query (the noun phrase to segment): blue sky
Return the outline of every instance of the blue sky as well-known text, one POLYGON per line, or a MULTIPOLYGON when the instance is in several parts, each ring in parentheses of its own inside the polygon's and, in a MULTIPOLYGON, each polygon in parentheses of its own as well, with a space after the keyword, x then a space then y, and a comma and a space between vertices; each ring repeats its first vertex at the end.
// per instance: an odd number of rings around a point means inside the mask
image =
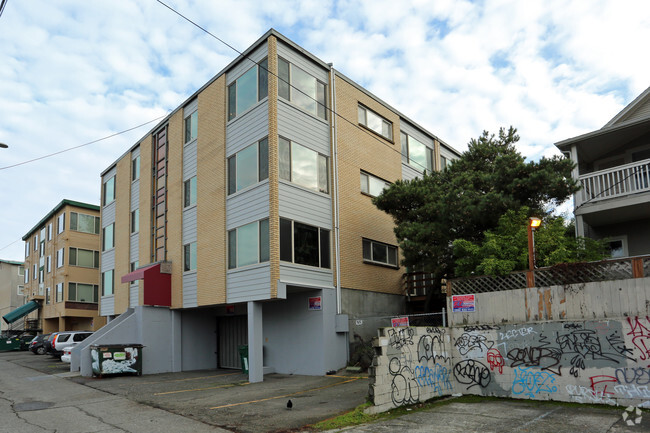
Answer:
MULTIPOLYGON (((256 0, 194 1, 169 0, 168 4, 241 51, 272 27, 365 87, 458 150, 466 150, 466 143, 484 130, 495 131, 501 126, 517 126, 521 137, 520 152, 533 159, 558 153, 552 143, 599 128, 650 85, 650 61, 646 45, 650 38, 650 3, 645 1, 482 1, 420 0, 324 1, 316 0, 260 2, 256 0)), ((10 146, 0 152, 0 259, 23 260, 22 236, 64 198, 99 204, 100 173, 156 124, 53 157, 8 169, 4 167, 86 143, 152 120, 172 110, 237 56, 235 52, 176 16, 155 0, 27 1, 9 0, 0 21, 0 141, 10 146)))

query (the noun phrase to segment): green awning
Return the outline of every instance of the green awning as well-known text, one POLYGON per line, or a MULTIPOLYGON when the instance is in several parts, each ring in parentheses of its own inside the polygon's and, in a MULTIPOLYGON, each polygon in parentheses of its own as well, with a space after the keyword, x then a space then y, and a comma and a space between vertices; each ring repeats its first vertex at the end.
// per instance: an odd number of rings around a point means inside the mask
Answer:
POLYGON ((3 320, 8 324, 10 324, 23 317, 36 309, 40 308, 40 303, 33 300, 22 306, 3 316, 3 320))

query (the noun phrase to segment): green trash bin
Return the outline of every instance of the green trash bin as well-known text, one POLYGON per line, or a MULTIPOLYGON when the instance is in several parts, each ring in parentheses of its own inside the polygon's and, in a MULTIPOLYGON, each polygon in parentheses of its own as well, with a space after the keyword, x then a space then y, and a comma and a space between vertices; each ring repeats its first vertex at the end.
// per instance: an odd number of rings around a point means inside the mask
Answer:
POLYGON ((242 373, 247 374, 248 374, 248 346, 246 345, 241 345, 243 346, 239 346, 240 361, 241 363, 242 373))
POLYGON ((0 338, 0 352, 19 350, 20 350, 21 342, 20 338, 16 337, 9 337, 5 338, 0 338))
POLYGON ((142 351, 143 345, 139 344, 99 344, 90 346, 91 356, 91 362, 93 375, 101 377, 105 375, 128 373, 142 374, 142 351))

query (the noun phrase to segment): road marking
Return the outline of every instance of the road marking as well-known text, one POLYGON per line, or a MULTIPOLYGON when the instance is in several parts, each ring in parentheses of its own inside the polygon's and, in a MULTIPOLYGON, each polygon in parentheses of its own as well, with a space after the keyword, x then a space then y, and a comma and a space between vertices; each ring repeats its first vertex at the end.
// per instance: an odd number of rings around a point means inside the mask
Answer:
MULTIPOLYGON (((152 382, 148 382, 138 383, 137 386, 166 383, 178 382, 198 380, 206 379, 224 376, 236 375, 241 373, 238 372, 234 373, 227 373, 215 375, 207 376, 197 377, 182 379, 174 379, 152 382)), ((130 387, 135 386, 132 384, 122 384, 121 387, 130 387)))
POLYGON ((173 394, 180 393, 198 391, 210 390, 214 389, 227 388, 238 386, 242 386, 250 384, 249 382, 239 384, 228 384, 211 387, 199 388, 179 390, 155 393, 152 395, 156 396, 173 394))
POLYGON ((306 390, 300 391, 294 393, 276 396, 263 399, 249 401, 237 403, 233 403, 225 405, 208 408, 211 409, 218 409, 230 407, 261 402, 277 399, 291 397, 297 395, 315 391, 324 389, 340 385, 347 383, 353 382, 360 379, 360 377, 353 377, 351 379, 320 387, 306 390))
POLYGON ((521 429, 542 419, 546 417, 552 413, 557 411, 561 409, 562 408, 558 408, 551 410, 533 419, 518 427, 518 429, 521 429))

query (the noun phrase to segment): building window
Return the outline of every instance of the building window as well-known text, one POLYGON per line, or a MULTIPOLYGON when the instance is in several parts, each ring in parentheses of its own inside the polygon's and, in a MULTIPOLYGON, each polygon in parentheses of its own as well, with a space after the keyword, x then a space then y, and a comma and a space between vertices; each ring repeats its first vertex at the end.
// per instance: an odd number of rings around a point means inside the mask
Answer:
POLYGON ((48 255, 46 259, 46 272, 49 273, 51 272, 51 255, 48 255))
POLYGON ((35 235, 33 239, 33 250, 36 251, 37 251, 38 247, 38 235, 35 235))
POLYGON ((114 291, 114 270, 110 270, 102 273, 102 296, 108 296, 113 295, 114 291))
POLYGON ((257 65, 251 68, 237 79, 237 80, 228 87, 228 120, 233 119, 260 101, 268 96, 268 60, 264 59, 257 65))
POLYGON ((29 281, 29 268, 26 268, 24 271, 24 282, 26 285, 29 281))
MULTIPOLYGON (((130 263, 130 272, 133 272, 138 269, 139 265, 139 261, 135 261, 130 263)), ((133 280, 135 281, 131 281, 130 285, 133 286, 138 284, 138 280, 133 280)))
POLYGON ((37 265, 35 264, 33 264, 33 267, 32 278, 35 279, 37 278, 37 265))
POLYGON ((432 173, 433 165, 433 150, 411 136, 402 132, 400 133, 401 143, 401 147, 402 161, 410 165, 420 171, 432 173))
POLYGON ((611 258, 617 258, 624 257, 628 256, 627 245, 627 236, 618 236, 614 237, 610 237, 607 241, 607 250, 611 258))
POLYGON ((139 232, 139 208, 131 212, 131 224, 130 229, 131 227, 131 233, 134 233, 139 232))
POLYGON ((100 224, 100 217, 90 215, 71 212, 70 225, 70 229, 76 231, 93 234, 99 234, 100 224))
POLYGON ((52 239, 52 223, 49 223, 47 227, 47 237, 48 241, 51 241, 52 239))
POLYGON ((328 230, 305 224, 282 218, 280 218, 280 260, 300 264, 330 269, 330 232, 328 230))
POLYGON ((248 187, 268 178, 268 139, 264 138, 257 143, 249 146, 240 151, 228 159, 228 195, 248 187))
POLYGON ((47 304, 51 304, 51 288, 49 287, 47 287, 45 293, 45 303, 47 304))
POLYGON ((194 242, 184 245, 184 270, 185 272, 189 271, 193 271, 197 269, 197 242, 194 242))
POLYGON ((185 118, 185 144, 189 143, 193 141, 197 138, 198 130, 198 111, 194 111, 185 118))
POLYGON ((326 84, 318 80, 300 68, 279 57, 278 62, 278 95, 283 98, 291 101, 299 107, 312 114, 321 118, 326 119, 326 84))
POLYGON ((63 301, 63 283, 57 283, 56 286, 56 302, 58 303, 63 301))
MULTIPOLYGON (((68 300, 76 302, 97 303, 98 301, 98 285, 79 283, 72 283, 72 282, 68 284, 68 300)), ((112 293, 112 279, 111 281, 111 295, 112 293)), ((112 273, 114 271, 108 271, 112 273)))
POLYGON ((328 193, 328 158, 321 154, 296 143, 280 137, 279 144, 279 162, 280 178, 319 192, 328 193))
POLYGON ((24 276, 25 270, 24 266, 19 266, 18 269, 18 276, 24 276))
POLYGON ((113 176, 104 183, 103 188, 104 197, 103 204, 105 206, 109 204, 115 200, 115 176, 113 176))
POLYGON ((57 217, 57 234, 61 234, 65 229, 65 213, 63 213, 57 217))
POLYGON ((374 112, 359 104, 358 109, 358 119, 359 123, 374 132, 391 141, 393 140, 393 132, 392 123, 374 112))
POLYGON ((99 268, 99 252, 97 251, 74 248, 70 247, 69 250, 69 264, 72 266, 76 266, 90 268, 99 268))
POLYGON ((57 268, 61 268, 63 266, 64 262, 64 248, 60 248, 62 249, 57 250, 56 254, 57 264, 57 268))
POLYGON ((375 197, 381 194, 384 189, 390 186, 390 183, 385 181, 370 174, 362 171, 360 174, 361 188, 361 192, 375 197))
POLYGON ((440 165, 441 170, 445 170, 451 161, 447 159, 447 158, 441 155, 440 158, 440 165))
POLYGON ((43 283, 44 281, 44 270, 41 266, 41 268, 39 268, 39 283, 43 283))
POLYGON ((140 175, 140 157, 139 155, 133 159, 132 162, 132 181, 139 179, 140 175))
POLYGON ((197 177, 195 176, 184 182, 184 206, 185 208, 196 205, 197 199, 197 177))
POLYGON ((114 246, 114 222, 104 228, 102 234, 102 251, 106 251, 112 249, 114 246))
POLYGON ((269 261, 269 219, 264 219, 239 227, 228 232, 228 265, 229 269, 269 261))
POLYGON ((372 241, 367 239, 363 239, 363 260, 368 263, 386 265, 398 268, 397 259, 398 254, 397 247, 383 243, 372 241))
POLYGON ((24 296, 24 285, 18 285, 17 288, 17 294, 20 296, 24 296))
POLYGON ((25 257, 29 257, 30 253, 30 243, 31 242, 27 241, 25 243, 25 257))

